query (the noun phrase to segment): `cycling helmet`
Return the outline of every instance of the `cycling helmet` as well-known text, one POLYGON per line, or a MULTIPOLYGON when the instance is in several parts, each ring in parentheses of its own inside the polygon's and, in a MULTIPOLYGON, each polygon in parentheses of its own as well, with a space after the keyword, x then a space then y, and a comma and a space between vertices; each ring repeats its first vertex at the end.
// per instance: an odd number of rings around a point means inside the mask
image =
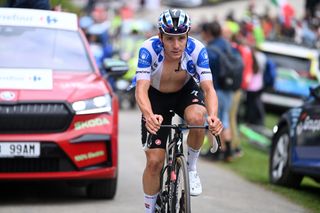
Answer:
POLYGON ((168 9, 161 13, 159 18, 158 27, 160 31, 161 32, 170 35, 181 35, 189 32, 191 25, 191 21, 189 17, 183 10, 179 9, 168 9))

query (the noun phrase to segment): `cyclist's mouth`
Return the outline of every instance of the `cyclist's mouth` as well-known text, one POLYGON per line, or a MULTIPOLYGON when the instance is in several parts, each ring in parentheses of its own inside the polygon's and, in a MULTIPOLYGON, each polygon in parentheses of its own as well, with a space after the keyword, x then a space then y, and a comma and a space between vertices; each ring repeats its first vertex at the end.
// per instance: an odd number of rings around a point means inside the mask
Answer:
POLYGON ((178 55, 182 52, 178 51, 173 51, 171 52, 175 55, 178 55))

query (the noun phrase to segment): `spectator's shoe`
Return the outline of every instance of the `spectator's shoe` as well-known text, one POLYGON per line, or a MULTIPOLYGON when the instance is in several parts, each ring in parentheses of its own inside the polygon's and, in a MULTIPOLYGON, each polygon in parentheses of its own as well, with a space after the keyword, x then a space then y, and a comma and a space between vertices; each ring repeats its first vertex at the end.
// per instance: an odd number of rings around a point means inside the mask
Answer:
POLYGON ((201 194, 202 192, 202 188, 201 184, 200 179, 196 171, 189 171, 189 175, 190 189, 190 195, 193 196, 197 196, 201 194))
POLYGON ((233 155, 235 158, 239 158, 243 156, 243 150, 242 152, 241 148, 237 147, 238 148, 235 148, 233 155))

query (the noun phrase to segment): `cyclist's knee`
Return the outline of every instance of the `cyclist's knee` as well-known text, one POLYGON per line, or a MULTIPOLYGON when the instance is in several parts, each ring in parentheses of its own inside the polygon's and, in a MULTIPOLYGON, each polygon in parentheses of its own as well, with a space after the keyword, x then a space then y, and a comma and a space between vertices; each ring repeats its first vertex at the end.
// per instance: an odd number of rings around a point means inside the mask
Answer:
POLYGON ((159 159, 155 159, 155 158, 153 159, 149 159, 147 160, 146 169, 151 175, 156 175, 160 174, 161 168, 162 170, 163 162, 163 161, 159 159))
POLYGON ((205 122, 205 114, 200 112, 189 112, 189 113, 185 115, 186 122, 190 125, 203 125, 205 122))
POLYGON ((186 121, 189 125, 203 125, 205 122, 205 117, 206 111, 204 107, 200 105, 192 105, 186 108, 184 116, 186 121))
POLYGON ((146 167, 147 171, 153 174, 154 175, 158 175, 160 172, 162 168, 164 161, 164 151, 157 151, 149 150, 149 152, 145 154, 147 154, 147 162, 146 167))

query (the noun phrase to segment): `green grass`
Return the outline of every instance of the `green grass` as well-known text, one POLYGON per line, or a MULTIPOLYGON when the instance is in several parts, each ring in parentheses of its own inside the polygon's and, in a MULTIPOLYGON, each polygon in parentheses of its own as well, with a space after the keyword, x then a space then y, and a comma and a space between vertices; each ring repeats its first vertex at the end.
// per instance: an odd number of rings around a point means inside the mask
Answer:
POLYGON ((268 153, 263 152, 258 150, 248 143, 243 138, 242 143, 242 148, 244 152, 244 156, 235 160, 234 162, 230 163, 220 163, 225 167, 233 171, 242 176, 246 179, 278 193, 286 197, 293 202, 304 207, 312 212, 320 212, 320 185, 308 178, 304 178, 301 185, 300 189, 292 189, 284 187, 273 185, 269 183, 268 174, 268 153))

